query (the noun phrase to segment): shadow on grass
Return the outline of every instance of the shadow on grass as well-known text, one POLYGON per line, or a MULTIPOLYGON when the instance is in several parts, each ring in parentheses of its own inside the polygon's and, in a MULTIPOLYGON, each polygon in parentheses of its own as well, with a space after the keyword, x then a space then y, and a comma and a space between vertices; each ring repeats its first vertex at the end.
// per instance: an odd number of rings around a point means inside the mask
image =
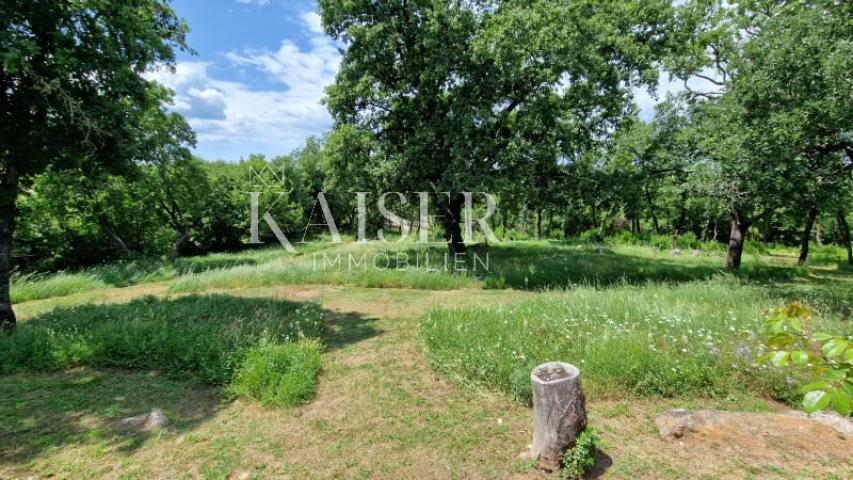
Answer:
POLYGON ((324 336, 324 344, 327 350, 336 350, 341 349, 349 345, 354 344, 381 334, 382 330, 377 329, 375 325, 376 319, 372 318, 365 318, 358 314, 350 312, 343 313, 327 311, 325 312, 326 328, 324 336))
POLYGON ((595 465, 583 475, 583 479, 597 479, 605 475, 608 469, 613 466, 613 460, 608 454, 599 448, 596 450, 595 459, 595 465))
MULTIPOLYGON (((470 250, 482 257, 489 254, 489 270, 480 273, 487 286, 495 288, 508 287, 531 290, 568 287, 580 284, 607 286, 618 284, 638 284, 650 281, 661 282, 687 282, 708 279, 725 272, 721 265, 722 257, 693 257, 688 254, 668 258, 636 256, 613 252, 609 249, 597 249, 590 246, 517 245, 478 246, 470 250)), ((741 271, 731 273, 738 278, 753 282, 766 282, 785 281, 806 276, 809 269, 793 266, 769 265, 765 263, 743 264, 741 271)))
POLYGON ((139 448, 155 433, 116 429, 115 422, 120 419, 147 413, 153 408, 162 408, 172 423, 167 432, 177 433, 191 430, 215 414, 222 405, 218 388, 175 379, 159 373, 122 370, 96 370, 80 368, 65 372, 45 374, 18 374, 0 377, 0 464, 24 464, 46 450, 71 445, 87 445, 99 448, 109 448, 128 453, 139 448))
POLYGON ((339 314, 308 303, 224 295, 193 295, 171 299, 148 297, 121 304, 91 305, 57 309, 21 323, 13 337, 0 337, 0 361, 6 374, 0 375, 0 463, 22 466, 46 450, 75 445, 90 446, 99 451, 133 452, 159 433, 115 429, 117 419, 149 413, 152 408, 162 408, 172 423, 166 435, 192 430, 223 408, 223 385, 227 385, 244 352, 265 338, 282 341, 299 337, 322 338, 329 348, 341 348, 379 334, 372 321, 353 313, 339 314))

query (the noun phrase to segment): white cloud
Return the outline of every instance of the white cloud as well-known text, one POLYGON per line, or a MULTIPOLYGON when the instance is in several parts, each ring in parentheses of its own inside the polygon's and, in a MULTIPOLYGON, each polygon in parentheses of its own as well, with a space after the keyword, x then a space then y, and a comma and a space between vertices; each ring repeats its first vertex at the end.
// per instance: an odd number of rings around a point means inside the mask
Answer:
POLYGON ((173 109, 183 114, 198 134, 199 153, 207 157, 232 159, 257 151, 269 154, 283 154, 301 146, 307 137, 324 133, 331 125, 331 118, 321 101, 325 94, 325 87, 333 82, 340 63, 340 53, 332 41, 316 33, 310 38, 308 47, 301 48, 290 40, 284 40, 278 50, 247 50, 228 53, 225 57, 231 66, 253 68, 270 77, 279 87, 256 89, 242 82, 217 78, 210 62, 188 61, 178 63, 174 73, 162 70, 150 73, 148 77, 158 81, 176 92, 173 109))
POLYGON ((250 4, 259 5, 261 6, 266 5, 270 3, 270 0, 236 0, 239 2, 237 3, 246 4, 250 4))
POLYGON ((325 33, 323 31, 321 19, 320 15, 315 12, 306 12, 301 15, 302 19, 311 32, 321 34, 325 33))

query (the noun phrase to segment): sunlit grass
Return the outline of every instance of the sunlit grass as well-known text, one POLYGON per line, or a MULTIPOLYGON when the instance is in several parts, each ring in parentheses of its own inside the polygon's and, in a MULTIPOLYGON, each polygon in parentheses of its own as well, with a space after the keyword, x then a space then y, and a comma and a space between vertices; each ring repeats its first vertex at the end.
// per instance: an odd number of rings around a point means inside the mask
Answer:
MULTIPOLYGON (((747 284, 732 276, 725 275, 706 281, 677 284, 619 285, 604 289, 581 287, 569 291, 548 293, 518 304, 439 311, 430 314, 422 323, 422 339, 434 367, 468 382, 506 391, 525 401, 529 395, 529 373, 534 365, 550 361, 565 361, 581 366, 585 381, 595 395, 684 396, 722 396, 735 392, 785 399, 794 399, 793 389, 782 374, 766 366, 755 364, 755 358, 762 347, 760 327, 767 310, 785 301, 765 287, 747 284)), ((842 322, 833 312, 823 312, 814 326, 845 334, 853 332, 849 323, 842 322)))

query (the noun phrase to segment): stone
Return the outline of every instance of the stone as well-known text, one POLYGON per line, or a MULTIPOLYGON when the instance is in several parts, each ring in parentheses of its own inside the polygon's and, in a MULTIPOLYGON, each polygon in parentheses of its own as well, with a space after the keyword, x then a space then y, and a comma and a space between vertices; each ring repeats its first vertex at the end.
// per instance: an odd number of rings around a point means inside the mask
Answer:
POLYGON ((153 408, 149 413, 122 419, 116 422, 116 428, 120 430, 137 430, 146 432, 160 430, 169 426, 170 422, 168 418, 162 410, 158 408, 153 408))
POLYGON ((763 436, 776 436, 783 438, 793 432, 817 431, 826 426, 842 437, 853 438, 853 420, 829 413, 819 413, 809 416, 801 412, 791 411, 779 413, 728 412, 716 411, 691 411, 680 409, 675 409, 656 415, 654 420, 662 439, 669 441, 693 435, 718 435, 723 432, 730 436, 749 436, 759 434, 763 436))

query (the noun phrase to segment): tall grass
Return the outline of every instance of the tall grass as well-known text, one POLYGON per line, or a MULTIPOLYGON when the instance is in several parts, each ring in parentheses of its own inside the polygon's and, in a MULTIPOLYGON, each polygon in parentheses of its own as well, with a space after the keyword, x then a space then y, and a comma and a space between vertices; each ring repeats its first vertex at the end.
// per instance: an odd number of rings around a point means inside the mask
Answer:
POLYGON ((317 255, 303 255, 288 262, 272 263, 259 266, 241 266, 186 275, 176 280, 170 287, 171 292, 198 292, 214 289, 232 289, 294 284, 327 284, 374 288, 410 288, 436 290, 479 287, 483 284, 467 272, 457 273, 452 271, 452 264, 445 265, 445 248, 419 247, 409 243, 400 246, 380 245, 347 245, 329 254, 317 255), (428 253, 431 257, 430 263, 423 261, 428 253))
POLYGON ((62 273, 47 276, 27 275, 14 276, 11 280, 10 293, 12 301, 17 303, 40 299, 63 296, 84 291, 95 290, 110 286, 96 275, 91 273, 62 273))
POLYGON ((56 371, 80 366, 143 369, 154 369, 216 385, 228 385, 247 358, 256 359, 258 345, 288 346, 278 351, 275 363, 268 374, 293 378, 291 391, 275 386, 271 399, 279 392, 287 393, 278 403, 286 403, 310 395, 317 372, 315 356, 310 352, 318 349, 317 344, 293 342, 320 338, 323 331, 322 312, 316 305, 259 299, 246 299, 224 296, 187 296, 172 301, 148 297, 125 304, 91 305, 59 309, 22 323, 13 335, 0 337, 0 374, 28 371, 56 371), (290 357, 289 363, 281 362, 283 356, 290 357))
MULTIPOLYGON (((529 399, 529 373, 536 364, 558 360, 573 363, 581 368, 584 380, 594 395, 622 395, 629 393, 642 396, 723 395, 733 392, 747 392, 784 399, 793 398, 794 392, 780 373, 753 362, 761 347, 759 328, 766 311, 781 302, 762 287, 746 285, 729 275, 707 281, 674 285, 668 284, 624 285, 617 288, 600 289, 584 287, 561 293, 548 293, 515 305, 432 312, 422 323, 422 339, 433 367, 471 383, 504 390, 525 401, 529 399)), ((820 321, 832 331, 851 331, 849 326, 825 315, 820 321)))
POLYGON ((95 267, 77 272, 61 272, 53 274, 29 274, 13 276, 11 286, 12 301, 18 303, 67 295, 110 287, 124 287, 146 283, 170 280, 184 275, 242 265, 259 265, 282 260, 292 256, 280 248, 268 248, 234 253, 219 253, 202 256, 180 258, 173 262, 150 258, 140 258, 95 267))

